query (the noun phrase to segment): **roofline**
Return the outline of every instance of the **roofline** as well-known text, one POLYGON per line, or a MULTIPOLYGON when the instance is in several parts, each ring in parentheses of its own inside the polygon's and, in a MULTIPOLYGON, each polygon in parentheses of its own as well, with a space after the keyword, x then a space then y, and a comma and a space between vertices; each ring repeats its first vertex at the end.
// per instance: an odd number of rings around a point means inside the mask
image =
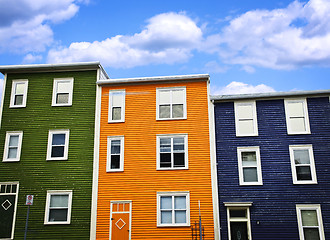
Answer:
POLYGON ((192 75, 182 75, 164 76, 148 77, 128 78, 113 79, 101 80, 97 81, 98 86, 99 85, 116 84, 141 83, 154 82, 158 82, 175 81, 196 80, 204 79, 208 82, 210 78, 209 74, 194 74, 192 75))
POLYGON ((226 95, 215 95, 210 97, 211 100, 215 102, 222 102, 234 100, 243 100, 254 99, 254 100, 261 99, 259 100, 265 99, 269 99, 273 98, 277 99, 279 98, 294 97, 299 97, 314 96, 312 97, 321 96, 330 96, 330 89, 326 90, 322 90, 302 91, 278 92, 259 93, 251 94, 246 94, 226 95))
POLYGON ((0 72, 4 74, 8 73, 12 73, 41 72, 64 71, 85 70, 92 70, 100 68, 107 78, 109 78, 107 74, 101 65, 99 61, 94 61, 96 62, 84 62, 68 63, 46 64, 41 64, 19 65, 6 65, 0 66, 0 72))

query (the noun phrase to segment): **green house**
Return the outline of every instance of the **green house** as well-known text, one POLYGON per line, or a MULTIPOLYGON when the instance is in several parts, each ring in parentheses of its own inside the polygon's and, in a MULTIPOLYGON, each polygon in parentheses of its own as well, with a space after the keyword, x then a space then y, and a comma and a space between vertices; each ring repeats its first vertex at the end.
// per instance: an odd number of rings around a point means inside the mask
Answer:
POLYGON ((89 239, 95 226, 94 220, 91 216, 94 209, 97 192, 92 192, 93 184, 98 184, 93 179, 93 171, 98 172, 93 162, 97 162, 98 153, 94 148, 97 144, 99 128, 95 117, 98 113, 97 100, 98 96, 96 80, 109 78, 98 61, 88 63, 0 66, 0 71, 5 75, 1 109, 0 158, 0 239, 24 239, 28 207, 29 213, 27 239, 89 239), (28 195, 33 195, 33 205, 28 206, 26 201, 28 195))

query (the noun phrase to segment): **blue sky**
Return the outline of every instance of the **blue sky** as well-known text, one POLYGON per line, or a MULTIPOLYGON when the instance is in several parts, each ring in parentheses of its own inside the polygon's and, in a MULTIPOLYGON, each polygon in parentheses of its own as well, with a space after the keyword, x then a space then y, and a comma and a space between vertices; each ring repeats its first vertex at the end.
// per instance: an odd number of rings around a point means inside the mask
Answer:
POLYGON ((119 1, 93 0, 0 0, 0 65, 100 61, 111 78, 142 77, 209 73, 211 77, 211 94, 224 94, 281 91, 330 89, 330 0, 293 1, 289 0, 208 0, 201 1, 181 0, 158 1, 154 0, 123 0, 119 1))

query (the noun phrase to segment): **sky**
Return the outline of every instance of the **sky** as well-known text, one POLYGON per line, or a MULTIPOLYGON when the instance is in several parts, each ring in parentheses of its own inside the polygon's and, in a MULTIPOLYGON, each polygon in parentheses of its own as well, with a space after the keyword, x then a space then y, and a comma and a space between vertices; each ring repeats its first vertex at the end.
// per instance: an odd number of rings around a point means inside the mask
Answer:
MULTIPOLYGON (((330 0, 205 0, 201 1, 187 0, 120 0, 0 0, 0 65, 9 65, 100 61, 110 78, 120 78, 199 74, 210 73, 211 87, 211 95, 282 91, 330 89, 330 0)), ((5 77, 0 74, 0 82, 5 77)))

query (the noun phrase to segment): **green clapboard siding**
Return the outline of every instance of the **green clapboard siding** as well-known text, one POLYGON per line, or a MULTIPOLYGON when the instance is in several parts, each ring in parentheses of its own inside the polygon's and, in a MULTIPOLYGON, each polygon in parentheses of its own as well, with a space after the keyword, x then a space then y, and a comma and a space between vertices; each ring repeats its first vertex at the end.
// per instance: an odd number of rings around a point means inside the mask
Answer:
POLYGON ((27 209, 25 205, 26 194, 34 194, 34 203, 30 210, 28 239, 89 239, 91 207, 93 160, 95 112, 96 86, 97 70, 89 71, 41 73, 17 74, 8 74, 6 86, 0 136, 0 182, 19 181, 19 188, 15 232, 14 239, 23 239, 27 209), (44 225, 44 219, 47 190, 73 190, 71 225, 44 225), (48 132, 53 129, 70 129, 68 161, 46 161, 48 132), (52 100, 53 78, 74 77, 74 82, 72 106, 56 107, 51 106, 52 100), (6 131, 23 131, 22 149, 20 162, 2 162, 6 131), (29 79, 26 108, 9 109, 12 79, 29 79))

